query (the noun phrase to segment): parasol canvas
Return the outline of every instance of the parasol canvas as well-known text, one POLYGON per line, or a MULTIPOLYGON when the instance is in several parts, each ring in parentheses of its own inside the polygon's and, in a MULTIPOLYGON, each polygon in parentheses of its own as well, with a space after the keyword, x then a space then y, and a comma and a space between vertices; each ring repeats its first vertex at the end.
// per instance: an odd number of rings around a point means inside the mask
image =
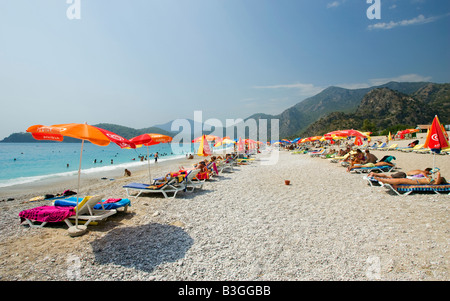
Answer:
POLYGON ((203 135, 201 141, 200 140, 200 145, 197 154, 200 156, 208 156, 212 154, 207 140, 206 135, 203 135))
MULTIPOLYGON (((107 146, 112 142, 123 148, 135 148, 134 144, 128 140, 114 133, 104 129, 86 124, 71 123, 67 124, 60 124, 48 126, 40 125, 35 125, 31 126, 26 130, 37 140, 42 140, 63 141, 65 136, 82 140, 81 147, 78 175, 77 206, 79 202, 81 166, 84 142, 86 140, 94 144, 101 146, 107 146)), ((79 229, 78 222, 78 209, 76 215, 76 223, 75 228, 85 232, 85 228, 79 229)))
POLYGON ((149 150, 148 146, 153 145, 155 145, 161 143, 168 143, 172 141, 172 137, 166 135, 154 133, 146 133, 135 137, 129 140, 133 143, 138 147, 143 145, 147 146, 147 163, 148 161, 149 182, 151 185, 151 176, 150 165, 149 154, 149 150))

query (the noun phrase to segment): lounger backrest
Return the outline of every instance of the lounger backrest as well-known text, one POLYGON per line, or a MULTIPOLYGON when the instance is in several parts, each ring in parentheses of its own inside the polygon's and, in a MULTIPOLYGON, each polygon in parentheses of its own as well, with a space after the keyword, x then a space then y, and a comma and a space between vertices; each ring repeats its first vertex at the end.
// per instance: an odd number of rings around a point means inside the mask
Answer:
POLYGON ((189 172, 186 177, 186 181, 188 182, 193 180, 192 179, 201 171, 199 169, 195 169, 190 171, 189 172))
POLYGON ((94 196, 87 196, 79 203, 77 207, 75 207, 75 210, 79 212, 77 213, 80 214, 92 213, 91 211, 96 204, 102 200, 102 195, 98 195, 94 196))

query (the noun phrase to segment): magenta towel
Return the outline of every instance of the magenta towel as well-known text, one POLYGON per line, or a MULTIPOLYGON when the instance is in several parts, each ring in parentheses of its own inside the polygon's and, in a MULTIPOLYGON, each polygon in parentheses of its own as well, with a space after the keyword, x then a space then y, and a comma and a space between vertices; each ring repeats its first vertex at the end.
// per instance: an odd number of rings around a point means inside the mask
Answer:
POLYGON ((18 214, 21 219, 21 223, 26 219, 42 222, 58 222, 63 221, 67 218, 76 214, 74 208, 74 207, 45 206, 44 206, 40 206, 42 207, 38 207, 22 211, 18 214))
POLYGON ((215 162, 213 162, 213 168, 217 176, 219 173, 215 162))

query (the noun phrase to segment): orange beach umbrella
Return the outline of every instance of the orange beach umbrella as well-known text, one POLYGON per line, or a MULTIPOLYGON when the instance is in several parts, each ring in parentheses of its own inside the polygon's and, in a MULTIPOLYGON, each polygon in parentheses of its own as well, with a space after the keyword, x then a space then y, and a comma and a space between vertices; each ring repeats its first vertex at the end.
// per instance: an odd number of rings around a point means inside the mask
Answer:
MULTIPOLYGON (((101 146, 106 146, 113 142, 122 148, 130 147, 135 148, 134 144, 128 140, 112 132, 93 126, 86 124, 71 123, 67 124, 60 124, 48 126, 40 125, 35 125, 31 126, 26 130, 37 140, 42 140, 63 141, 65 136, 82 140, 78 173, 77 207, 79 202, 81 166, 84 142, 86 140, 94 144, 101 146)), ((86 229, 86 227, 79 228, 78 221, 78 209, 76 212, 76 223, 75 228, 83 234, 86 229)), ((72 231, 69 233, 77 233, 72 231)))
POLYGON ((396 134, 401 135, 409 134, 414 133, 421 131, 418 129, 406 129, 401 131, 400 131, 396 134))
POLYGON ((352 130, 343 130, 333 131, 326 134, 325 135, 329 136, 336 135, 334 136, 347 137, 362 137, 366 138, 367 136, 367 135, 359 131, 351 129, 352 130))

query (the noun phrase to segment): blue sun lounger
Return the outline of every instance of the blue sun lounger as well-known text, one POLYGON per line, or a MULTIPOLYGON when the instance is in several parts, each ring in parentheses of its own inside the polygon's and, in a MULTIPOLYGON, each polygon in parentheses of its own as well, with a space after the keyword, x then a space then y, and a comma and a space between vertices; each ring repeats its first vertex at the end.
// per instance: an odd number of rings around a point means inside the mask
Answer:
POLYGON ((175 186, 178 182, 178 178, 172 178, 163 183, 158 185, 154 184, 152 185, 141 183, 135 183, 135 182, 122 186, 126 191, 128 197, 132 197, 135 198, 139 197, 143 193, 162 193, 165 198, 169 198, 168 193, 173 193, 173 196, 170 198, 175 198, 177 193, 185 189, 184 185, 182 186, 175 186), (137 191, 136 195, 131 194, 131 191, 137 191))
MULTIPOLYGON (((122 208, 124 209, 124 212, 126 212, 128 208, 128 206, 131 206, 131 201, 128 199, 120 199, 119 201, 115 202, 104 202, 107 200, 103 200, 94 206, 93 208, 97 210, 108 210, 122 208)), ((68 198, 54 201, 54 206, 69 207, 75 207, 77 202, 77 198, 75 197, 70 197, 68 198)), ((80 203, 82 199, 83 198, 79 198, 80 203)))
POLYGON ((441 193, 446 194, 450 194, 450 184, 400 184, 396 185, 384 184, 382 186, 388 189, 390 189, 394 192, 399 195, 408 195, 412 193, 433 193, 439 194, 441 193))
POLYGON ((351 170, 352 172, 357 173, 367 173, 376 171, 381 172, 389 172, 393 170, 396 166, 387 165, 383 165, 384 166, 361 167, 356 167, 351 170))

